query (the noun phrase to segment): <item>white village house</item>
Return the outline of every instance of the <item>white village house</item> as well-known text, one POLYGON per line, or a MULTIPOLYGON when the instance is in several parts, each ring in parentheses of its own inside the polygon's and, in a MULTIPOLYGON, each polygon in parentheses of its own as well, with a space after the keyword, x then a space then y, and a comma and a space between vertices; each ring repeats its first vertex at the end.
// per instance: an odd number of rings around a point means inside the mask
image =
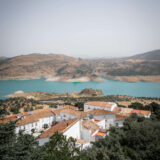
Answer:
MULTIPOLYGON (((76 145, 80 146, 82 150, 83 149, 91 145, 90 142, 94 142, 96 139, 97 134, 100 133, 100 129, 96 123, 94 123, 94 120, 85 120, 77 118, 74 119, 66 120, 60 122, 54 126, 53 126, 49 129, 42 133, 39 139, 39 144, 42 145, 47 142, 48 142, 50 137, 56 132, 62 133, 62 134, 68 138, 71 137, 77 140, 76 145), (79 143, 81 142, 82 144, 79 143)), ((103 133, 103 136, 107 135, 105 134, 107 133, 103 133)))
POLYGON ((55 116, 53 112, 49 109, 43 109, 39 111, 36 111, 36 113, 32 112, 30 115, 22 116, 20 120, 16 123, 16 131, 14 132, 18 133, 20 130, 24 130, 24 132, 30 134, 32 133, 32 129, 33 129, 37 132, 39 132, 44 129, 44 125, 47 125, 49 128, 55 120, 55 116))
POLYGON ((56 109, 53 111, 55 115, 57 123, 58 122, 62 122, 60 121, 67 120, 77 118, 83 118, 87 116, 87 112, 86 114, 85 112, 71 109, 67 109, 63 108, 61 109, 56 109))
POLYGON ((116 126, 115 125, 116 116, 115 113, 111 112, 112 111, 97 109, 92 109, 94 110, 89 110, 87 111, 88 115, 90 118, 94 118, 96 120, 100 120, 105 119, 105 130, 107 127, 107 129, 112 126, 116 126))
POLYGON ((117 104, 113 102, 108 102, 94 101, 91 101, 84 103, 84 111, 90 109, 99 109, 104 110, 113 111, 115 107, 116 109, 117 105, 117 104))
POLYGON ((61 133, 68 138, 71 137, 77 140, 76 145, 77 146, 81 148, 79 149, 84 149, 86 147, 90 146, 90 142, 85 140, 80 139, 81 137, 81 120, 76 118, 75 119, 67 120, 62 121, 57 124, 54 126, 52 126, 52 127, 41 134, 39 140, 38 138, 39 143, 41 146, 45 144, 44 143, 48 142, 50 137, 56 132, 61 133))

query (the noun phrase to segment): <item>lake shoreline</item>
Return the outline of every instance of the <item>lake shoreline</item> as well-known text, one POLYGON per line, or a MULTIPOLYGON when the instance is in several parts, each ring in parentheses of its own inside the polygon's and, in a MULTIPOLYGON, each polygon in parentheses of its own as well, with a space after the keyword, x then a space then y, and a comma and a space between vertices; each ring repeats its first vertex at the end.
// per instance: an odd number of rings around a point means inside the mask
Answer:
POLYGON ((152 76, 114 76, 106 75, 108 76, 98 77, 93 77, 85 76, 77 78, 73 78, 60 76, 48 77, 32 76, 25 76, 21 77, 23 76, 13 77, 0 77, 0 80, 28 80, 41 79, 45 79, 45 81, 62 82, 93 82, 91 81, 96 82, 103 82, 106 80, 104 79, 112 80, 128 82, 160 82, 160 75, 152 76))

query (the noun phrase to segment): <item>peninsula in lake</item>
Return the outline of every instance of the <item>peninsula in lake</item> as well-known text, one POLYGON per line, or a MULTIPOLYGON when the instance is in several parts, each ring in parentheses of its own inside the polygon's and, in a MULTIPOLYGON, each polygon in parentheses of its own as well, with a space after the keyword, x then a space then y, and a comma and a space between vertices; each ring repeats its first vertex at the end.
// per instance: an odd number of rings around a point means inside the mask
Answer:
POLYGON ((48 81, 55 81, 76 82, 99 81, 103 81, 103 78, 108 78, 108 79, 124 81, 135 82, 141 81, 156 82, 160 82, 160 50, 155 50, 146 53, 140 54, 130 57, 121 58, 105 59, 106 58, 87 59, 75 58, 63 55, 57 54, 40 54, 36 53, 8 58, 4 57, 0 58, 0 80, 14 80, 35 79, 44 78, 48 81))

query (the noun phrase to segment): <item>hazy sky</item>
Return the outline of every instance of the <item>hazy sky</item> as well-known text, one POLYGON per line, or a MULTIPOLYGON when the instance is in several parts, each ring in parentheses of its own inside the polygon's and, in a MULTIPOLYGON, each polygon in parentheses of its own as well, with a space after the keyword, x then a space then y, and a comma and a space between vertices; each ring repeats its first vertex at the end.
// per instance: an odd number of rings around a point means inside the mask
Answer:
POLYGON ((0 0, 0 56, 7 56, 9 57, 17 55, 33 53, 54 53, 63 54, 76 57, 88 58, 93 57, 116 57, 127 56, 156 49, 160 49, 160 0, 0 0))

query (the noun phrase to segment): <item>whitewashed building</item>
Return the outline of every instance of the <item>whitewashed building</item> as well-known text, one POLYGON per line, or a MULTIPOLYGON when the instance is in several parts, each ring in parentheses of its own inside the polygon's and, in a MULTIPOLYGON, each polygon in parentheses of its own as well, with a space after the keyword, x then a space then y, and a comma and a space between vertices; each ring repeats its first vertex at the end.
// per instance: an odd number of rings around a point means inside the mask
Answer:
POLYGON ((86 147, 91 146, 90 142, 94 142, 96 139, 97 134, 100 133, 100 129, 98 125, 93 121, 95 120, 85 120, 76 118, 76 119, 65 120, 60 122, 54 126, 53 126, 49 129, 43 132, 40 136, 39 140, 38 140, 40 145, 42 145, 47 142, 48 142, 51 136, 56 132, 62 133, 62 134, 68 138, 71 137, 77 140, 76 145, 83 149, 86 147))
POLYGON ((105 119, 105 129, 110 128, 110 127, 115 125, 115 121, 116 117, 114 113, 110 111, 98 109, 92 109, 94 110, 90 110, 85 113, 88 113, 88 117, 92 119, 93 118, 98 120, 99 119, 105 119))
POLYGON ((104 110, 113 111, 116 106, 117 108, 117 104, 113 102, 108 102, 94 101, 88 101, 90 102, 86 102, 84 105, 84 111, 90 109, 99 109, 104 110))
POLYGON ((31 134, 33 129, 37 132, 39 132, 44 129, 44 127, 46 124, 49 128, 52 125, 55 120, 55 116, 53 112, 49 109, 43 109, 38 112, 34 113, 34 112, 30 115, 22 116, 20 120, 18 122, 17 120, 16 127, 16 131, 14 132, 19 133, 20 130, 24 130, 25 133, 31 134))
POLYGON ((70 109, 65 109, 61 108, 63 109, 57 109, 53 111, 55 113, 56 121, 58 122, 62 122, 60 121, 66 120, 78 118, 82 118, 87 117, 87 113, 81 111, 70 109))
POLYGON ((71 137, 76 139, 80 139, 81 135, 80 137, 81 122, 79 118, 78 120, 77 118, 75 119, 65 120, 60 122, 54 126, 53 126, 49 129, 42 133, 39 140, 39 144, 42 145, 46 142, 48 142, 50 137, 56 132, 62 133, 64 135, 68 138, 71 137))

